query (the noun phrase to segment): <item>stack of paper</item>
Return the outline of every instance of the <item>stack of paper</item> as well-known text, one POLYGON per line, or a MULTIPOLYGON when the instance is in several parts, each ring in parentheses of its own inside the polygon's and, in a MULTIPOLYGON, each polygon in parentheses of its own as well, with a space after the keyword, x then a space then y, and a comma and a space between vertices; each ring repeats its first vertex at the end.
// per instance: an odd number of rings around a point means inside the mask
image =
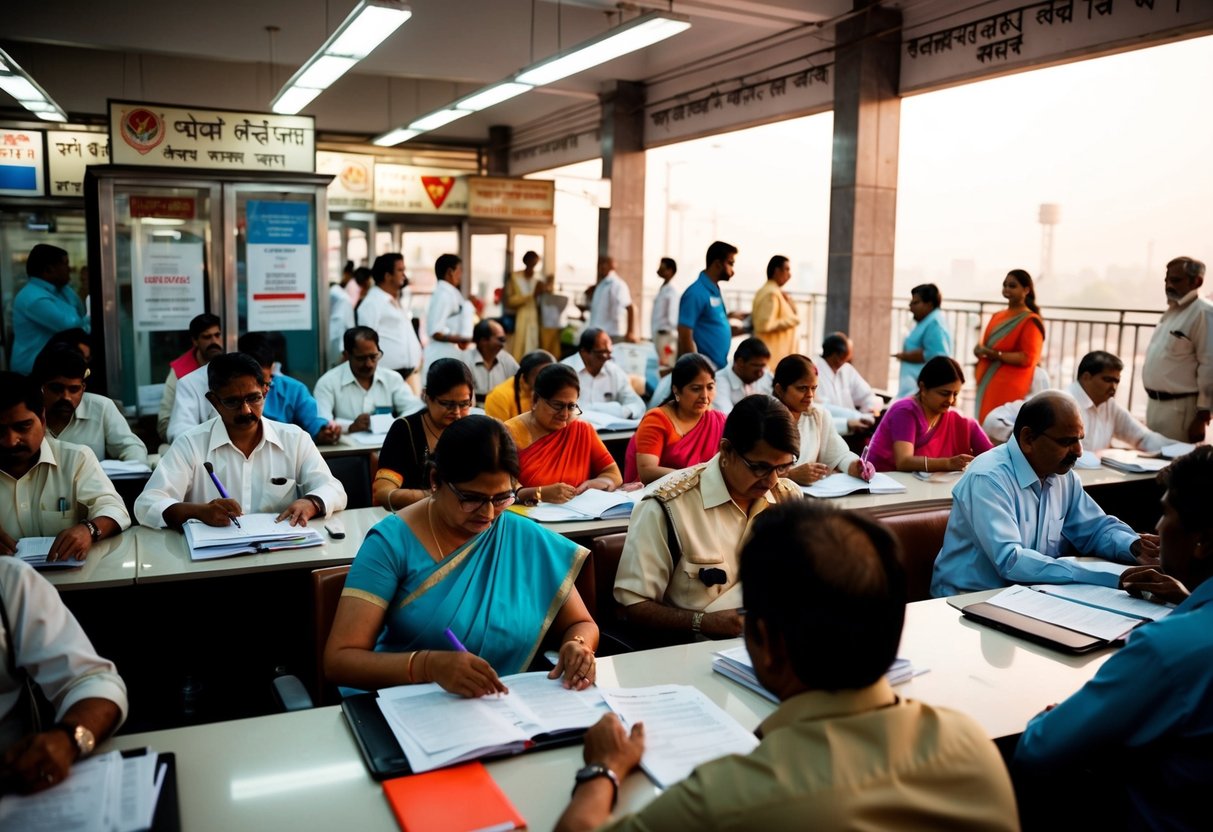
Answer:
POLYGON ((831 498, 844 496, 859 491, 867 491, 872 494, 887 494, 902 493, 907 490, 906 486, 884 473, 876 473, 870 482, 842 473, 836 473, 822 479, 811 485, 802 487, 805 494, 819 498, 831 498))
POLYGON ((639 490, 627 492, 618 490, 609 492, 596 489, 589 489, 563 504, 543 503, 530 510, 528 516, 537 521, 544 522, 560 522, 623 518, 629 517, 638 502, 642 499, 644 492, 639 490))
POLYGON ((1030 588, 1041 593, 1099 609, 1142 620, 1158 620, 1167 616, 1175 605, 1133 597, 1123 590, 1092 584, 1076 584, 1049 584, 1035 585, 1030 588))
POLYGON ((111 480, 118 479, 137 479, 150 476, 152 469, 146 462, 126 462, 119 460, 100 460, 101 469, 111 480))
POLYGON ((1142 457, 1136 451, 1120 449, 1108 449, 1100 453, 1102 464, 1113 469, 1129 473, 1150 473, 1160 471, 1170 463, 1168 459, 1142 457))
POLYGON ((323 545, 324 541, 320 533, 310 526, 292 526, 286 521, 276 521, 276 515, 269 513, 242 514, 238 519, 240 526, 233 524, 221 527, 210 526, 195 520, 189 521, 183 526, 192 561, 206 560, 239 555, 279 550, 304 548, 323 545))
POLYGON ((48 560, 50 549, 55 539, 54 537, 26 537, 17 541, 15 556, 35 568, 41 569, 46 568, 54 569, 61 568, 77 568, 83 566, 84 561, 71 558, 55 561, 48 560))
POLYGON ((1109 642, 1118 640, 1142 623, 1144 619, 1121 614, 1041 592, 1027 586, 1014 586, 1004 590, 991 598, 987 603, 1028 617, 1109 642))
MULTIPOLYGON (((754 672, 752 662, 745 647, 741 646, 716 652, 712 664, 713 670, 778 704, 778 697, 761 685, 754 672)), ((893 685, 904 683, 916 676, 927 672, 926 668, 915 667, 908 659, 896 658, 886 675, 886 679, 893 685)))
POLYGON ((579 418, 594 427, 596 431, 611 431, 634 430, 638 427, 640 419, 629 419, 590 409, 586 407, 579 418))
POLYGON ((168 767, 150 749, 146 754, 125 757, 119 752, 109 752, 73 765, 69 777, 50 789, 28 796, 9 795, 0 799, 0 829, 23 830, 27 832, 56 832, 69 829, 80 832, 133 832, 151 827, 156 806, 168 767))

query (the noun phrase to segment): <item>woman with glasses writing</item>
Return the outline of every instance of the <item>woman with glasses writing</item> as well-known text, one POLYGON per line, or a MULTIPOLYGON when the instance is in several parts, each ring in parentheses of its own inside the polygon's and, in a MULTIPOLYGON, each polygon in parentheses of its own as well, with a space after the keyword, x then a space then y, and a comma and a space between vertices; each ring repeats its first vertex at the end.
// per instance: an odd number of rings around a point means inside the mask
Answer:
POLYGON ((434 361, 427 372, 424 393, 426 408, 394 422, 385 439, 372 489, 375 502, 392 512, 422 500, 429 495, 429 479, 425 469, 428 460, 444 431, 458 420, 466 417, 474 404, 473 379, 468 366, 458 359, 446 358, 434 361))
POLYGON ((625 616, 638 643, 645 646, 691 640, 698 637, 731 638, 742 633, 741 600, 738 581, 739 551, 754 518, 772 504, 801 498, 801 490, 785 477, 800 455, 798 428, 788 410, 773 397, 754 394, 741 400, 728 415, 718 453, 708 462, 663 477, 633 512, 615 583, 614 598, 626 607, 625 616))
POLYGON ((594 652, 600 634, 573 584, 588 550, 521 517, 505 511, 514 501, 520 461, 510 435, 496 419, 474 415, 449 426, 434 451, 427 497, 373 526, 350 569, 323 657, 327 676, 339 685, 367 689, 435 681, 446 690, 469 698, 507 691, 499 676, 525 671, 548 637, 560 656, 551 678, 561 677, 566 688, 582 690, 595 682, 594 652))
POLYGON ((539 371, 534 383, 532 409, 505 423, 519 450, 521 488, 518 495, 521 502, 531 505, 541 502, 562 503, 591 488, 611 491, 622 483, 619 468, 592 426, 576 418, 581 412, 577 405, 580 389, 578 374, 571 366, 553 363, 539 371))

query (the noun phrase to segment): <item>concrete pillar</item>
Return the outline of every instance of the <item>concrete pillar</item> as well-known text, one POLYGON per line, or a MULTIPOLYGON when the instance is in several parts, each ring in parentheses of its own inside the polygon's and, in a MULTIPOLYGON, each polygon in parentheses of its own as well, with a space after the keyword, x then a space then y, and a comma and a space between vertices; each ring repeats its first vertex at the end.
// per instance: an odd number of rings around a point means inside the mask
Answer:
POLYGON ((839 25, 834 72, 834 127, 825 331, 848 331, 855 343, 854 365, 876 387, 885 387, 889 374, 900 106, 899 91, 900 12, 868 4, 872 0, 855 0, 856 10, 866 6, 865 12, 839 25))
POLYGON ((611 208, 600 209, 598 256, 610 255, 615 259, 617 271, 630 289, 635 306, 637 335, 642 334, 641 310, 647 307, 642 290, 645 186, 646 166, 643 144, 645 88, 640 82, 618 81, 614 90, 602 95, 602 143, 603 177, 611 181, 611 208))
POLYGON ((486 174, 490 176, 509 176, 509 155, 512 138, 512 129, 507 125, 495 125, 489 127, 489 138, 486 153, 486 174))

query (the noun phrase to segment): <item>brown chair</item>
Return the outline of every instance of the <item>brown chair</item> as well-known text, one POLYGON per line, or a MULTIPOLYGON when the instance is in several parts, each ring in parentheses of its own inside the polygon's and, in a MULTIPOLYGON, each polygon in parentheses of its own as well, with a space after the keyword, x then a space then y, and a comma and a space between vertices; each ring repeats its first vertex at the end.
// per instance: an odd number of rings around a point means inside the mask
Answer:
POLYGON ((935 559, 943 544, 950 508, 938 508, 883 515, 876 518, 888 527, 899 541, 901 553, 901 562, 906 572, 908 601, 930 599, 930 587, 935 559))
MULTIPOLYGON (((613 589, 617 571, 626 539, 626 533, 615 533, 594 538, 591 545, 591 577, 588 582, 594 592, 592 614, 600 624, 610 624, 621 620, 619 604, 614 600, 613 589)), ((587 606, 591 600, 586 598, 587 606)))
POLYGON ((331 704, 339 701, 336 686, 329 683, 324 671, 324 651, 347 575, 351 567, 347 565, 312 570, 313 605, 313 634, 315 654, 315 681, 313 693, 317 705, 331 704))

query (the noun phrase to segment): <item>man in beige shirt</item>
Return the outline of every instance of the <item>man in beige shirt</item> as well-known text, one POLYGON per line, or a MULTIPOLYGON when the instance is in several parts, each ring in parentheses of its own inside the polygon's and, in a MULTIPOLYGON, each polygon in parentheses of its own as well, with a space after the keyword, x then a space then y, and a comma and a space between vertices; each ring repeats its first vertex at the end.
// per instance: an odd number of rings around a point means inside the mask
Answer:
POLYGON ((1206 269, 1204 262, 1187 257, 1179 257, 1168 263, 1165 278, 1165 291, 1168 305, 1147 347, 1142 372, 1142 381, 1148 396, 1146 422, 1150 429, 1178 441, 1203 442, 1213 409, 1213 304, 1199 296, 1206 269))
POLYGON ((768 262, 766 283, 759 289, 754 298, 752 312, 753 334, 767 344, 771 354, 770 367, 775 368, 781 359, 797 352, 796 335, 800 320, 794 305, 783 292, 783 288, 791 279, 790 263, 787 257, 777 254, 768 262))
MULTIPOLYGON (((895 659, 904 621, 906 589, 895 540, 885 528, 857 513, 840 513, 805 500, 767 509, 757 521, 740 557, 746 609, 744 638, 758 680, 783 703, 759 727, 760 745, 746 757, 731 755, 702 765, 635 814, 617 818, 609 830, 809 830, 814 829, 1019 830, 1017 810, 1011 782, 998 751, 979 725, 964 714, 898 697, 883 675, 895 659)), ((604 717, 585 735, 584 768, 576 774, 572 800, 555 828, 562 832, 595 829, 608 820, 620 782, 638 767, 645 745, 645 726, 633 725, 629 734, 614 715, 604 717)))
POLYGON ((739 402, 727 418, 719 453, 706 463, 665 476, 634 511, 616 576, 614 598, 626 607, 627 620, 642 643, 666 643, 698 637, 735 637, 741 633, 738 561, 741 544, 754 518, 775 503, 800 499, 801 489, 783 477, 799 456, 799 431, 785 407, 768 395, 753 395, 739 402))
POLYGON ((93 543, 117 534, 130 526, 130 517, 123 502, 90 449, 47 437, 43 421, 43 398, 36 384, 22 375, 0 371, 0 555, 14 554, 17 541, 26 537, 55 537, 49 552, 49 560, 84 559, 93 543))

